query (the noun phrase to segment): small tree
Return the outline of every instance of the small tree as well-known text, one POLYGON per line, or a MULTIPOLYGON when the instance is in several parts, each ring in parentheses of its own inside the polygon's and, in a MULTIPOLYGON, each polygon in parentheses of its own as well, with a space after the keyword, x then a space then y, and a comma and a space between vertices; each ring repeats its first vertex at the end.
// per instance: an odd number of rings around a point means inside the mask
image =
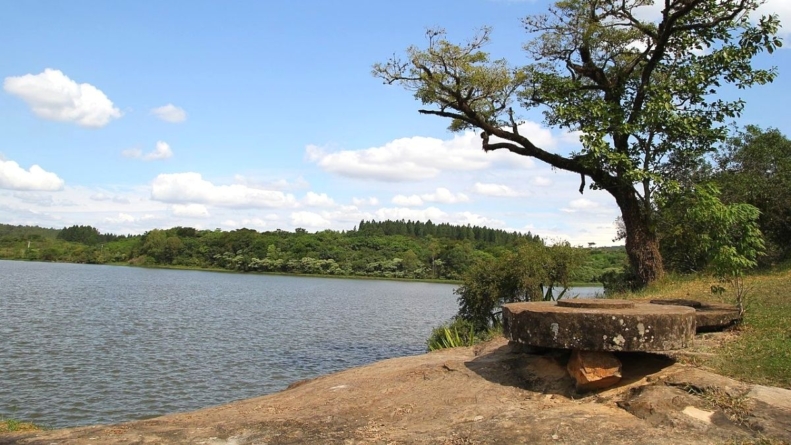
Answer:
MULTIPOLYGON (((722 283, 729 285, 735 293, 735 300, 741 316, 745 311, 746 307, 747 288, 744 281, 746 271, 756 266, 758 256, 763 255, 764 243, 758 224, 760 213, 754 206, 747 204, 723 204, 718 197, 720 193, 716 186, 704 183, 696 188, 695 199, 689 201, 687 215, 689 223, 697 232, 697 241, 701 249, 707 252, 709 266, 715 277, 722 283)), ((720 286, 714 286, 713 289, 721 293, 725 289, 720 286)))
POLYGON ((585 251, 573 248, 567 243, 559 243, 549 247, 536 243, 524 243, 514 252, 507 252, 493 261, 478 261, 466 273, 461 286, 455 290, 460 305, 458 316, 474 325, 476 331, 484 331, 490 327, 500 325, 501 304, 523 301, 545 301, 563 298, 569 288, 573 271, 580 267, 584 261, 585 251))
POLYGON ((776 36, 780 22, 776 16, 762 17, 756 24, 747 17, 762 4, 762 0, 665 0, 658 20, 641 20, 641 8, 655 3, 651 0, 563 0, 555 2, 548 14, 526 17, 523 24, 532 38, 524 46, 530 61, 527 66, 514 66, 502 59, 494 60, 482 49, 490 39, 490 28, 485 28, 467 44, 458 45, 446 40, 444 30, 429 30, 427 48, 409 47, 404 58, 396 57, 373 67, 373 73, 389 84, 398 84, 413 92, 425 107, 418 112, 450 119, 450 130, 480 129, 483 151, 504 150, 538 159, 556 168, 581 175, 580 193, 589 177, 593 187, 610 192, 620 210, 626 234, 626 249, 633 272, 643 285, 660 278, 664 272, 655 223, 655 193, 675 184, 665 173, 669 163, 699 158, 728 136, 725 122, 739 116, 745 104, 740 100, 728 101, 716 95, 720 87, 729 83, 739 88, 770 82, 777 76, 774 69, 755 69, 750 61, 762 51, 771 52, 782 44, 776 36), (581 133, 582 151, 563 156, 535 145, 532 135, 521 133, 518 109, 542 109, 547 125, 581 133))

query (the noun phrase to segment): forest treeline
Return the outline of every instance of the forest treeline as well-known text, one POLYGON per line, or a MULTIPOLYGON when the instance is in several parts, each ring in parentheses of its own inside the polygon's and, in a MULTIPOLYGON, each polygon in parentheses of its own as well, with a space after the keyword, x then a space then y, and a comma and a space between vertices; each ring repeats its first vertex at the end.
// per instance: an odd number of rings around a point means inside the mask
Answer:
MULTIPOLYGON (((261 232, 250 229, 227 231, 176 227, 164 230, 154 229, 142 235, 125 235, 103 234, 92 226, 74 226, 58 229, 0 224, 0 258, 99 264, 120 263, 148 266, 168 266, 230 270, 245 272, 264 272, 368 277, 459 280, 475 262, 493 260, 514 251, 524 243, 543 244, 541 236, 468 225, 435 224, 431 221, 362 221, 351 231, 326 230, 314 233, 298 228, 293 232, 281 230, 261 232)), ((625 263, 625 255, 622 247, 583 248, 586 261, 571 274, 576 282, 594 282, 605 272, 621 269, 625 263)))

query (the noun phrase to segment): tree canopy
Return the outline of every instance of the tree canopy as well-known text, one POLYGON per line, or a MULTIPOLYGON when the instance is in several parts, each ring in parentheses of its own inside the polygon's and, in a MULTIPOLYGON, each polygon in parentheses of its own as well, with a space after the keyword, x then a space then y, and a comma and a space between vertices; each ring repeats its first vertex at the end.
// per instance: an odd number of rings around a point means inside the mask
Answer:
POLYGON ((466 44, 448 42, 444 30, 428 30, 426 48, 410 47, 405 54, 373 66, 373 73, 389 84, 398 84, 411 91, 425 107, 418 112, 450 119, 450 130, 480 129, 483 151, 504 150, 538 159, 557 168, 580 174, 582 192, 588 177, 592 187, 607 190, 620 208, 625 229, 627 254, 638 281, 645 284, 663 276, 664 270, 655 224, 655 194, 678 185, 668 172, 715 150, 716 144, 727 139, 727 123, 740 115, 745 104, 740 99, 728 100, 718 93, 727 85, 744 88, 773 81, 777 73, 774 68, 754 68, 751 59, 765 51, 772 52, 782 44, 776 36, 780 23, 776 16, 761 17, 756 23, 748 17, 760 6, 761 0, 666 0, 657 20, 640 18, 653 0, 561 0, 550 7, 548 13, 523 19, 529 37, 524 49, 531 63, 518 67, 503 59, 494 59, 483 49, 490 39, 491 29, 484 28, 466 44), (535 145, 530 134, 520 133, 521 112, 532 109, 542 110, 546 125, 580 133, 581 150, 566 157, 535 145))

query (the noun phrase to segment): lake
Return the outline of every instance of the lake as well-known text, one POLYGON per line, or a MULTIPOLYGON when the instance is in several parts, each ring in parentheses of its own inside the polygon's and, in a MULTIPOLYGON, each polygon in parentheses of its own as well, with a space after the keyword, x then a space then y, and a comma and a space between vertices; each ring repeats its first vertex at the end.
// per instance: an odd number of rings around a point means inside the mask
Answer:
MULTIPOLYGON (((0 261, 0 417, 18 418, 53 428, 101 423, 115 423, 220 404, 282 390, 291 382, 394 357, 424 353, 426 340, 433 327, 449 319, 456 311, 455 285, 431 283, 240 274, 93 265, 0 261)), ((586 296, 601 289, 580 287, 573 292, 586 296)))

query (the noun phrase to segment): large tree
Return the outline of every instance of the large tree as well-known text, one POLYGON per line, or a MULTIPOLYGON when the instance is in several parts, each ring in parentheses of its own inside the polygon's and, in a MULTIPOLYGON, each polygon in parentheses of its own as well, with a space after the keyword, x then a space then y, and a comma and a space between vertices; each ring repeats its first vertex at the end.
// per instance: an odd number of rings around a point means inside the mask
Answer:
POLYGON ((523 46, 531 62, 525 66, 514 66, 502 59, 494 60, 483 49, 491 36, 488 27, 464 45, 448 41, 443 30, 429 30, 427 48, 410 47, 405 54, 375 65, 372 72, 387 83, 401 84, 427 107, 419 112, 451 119, 450 130, 480 129, 484 151, 508 150, 519 155, 530 156, 581 176, 580 193, 589 177, 592 187, 607 190, 619 205, 626 233, 626 248, 634 274, 643 285, 664 275, 656 232, 654 194, 675 182, 664 173, 670 164, 678 165, 711 151, 727 136, 727 123, 741 113, 744 103, 740 100, 728 100, 717 94, 727 84, 743 88, 772 81, 776 70, 753 68, 752 59, 759 53, 776 49, 782 44, 776 35, 780 23, 774 15, 752 22, 748 15, 757 9, 762 0, 664 0, 658 20, 643 19, 654 2, 650 0, 565 0, 556 2, 545 15, 526 17, 523 22, 531 39, 523 46), (520 134, 520 111, 536 108, 542 110, 547 125, 581 133, 582 151, 567 156, 556 154, 534 145, 530 134, 520 134))
POLYGON ((764 261, 770 263, 791 258, 791 192, 791 140, 776 129, 764 130, 756 126, 747 126, 744 130, 730 138, 718 155, 714 179, 722 191, 724 201, 731 203, 748 203, 756 207, 760 212, 760 228, 766 238, 767 254, 764 261))

